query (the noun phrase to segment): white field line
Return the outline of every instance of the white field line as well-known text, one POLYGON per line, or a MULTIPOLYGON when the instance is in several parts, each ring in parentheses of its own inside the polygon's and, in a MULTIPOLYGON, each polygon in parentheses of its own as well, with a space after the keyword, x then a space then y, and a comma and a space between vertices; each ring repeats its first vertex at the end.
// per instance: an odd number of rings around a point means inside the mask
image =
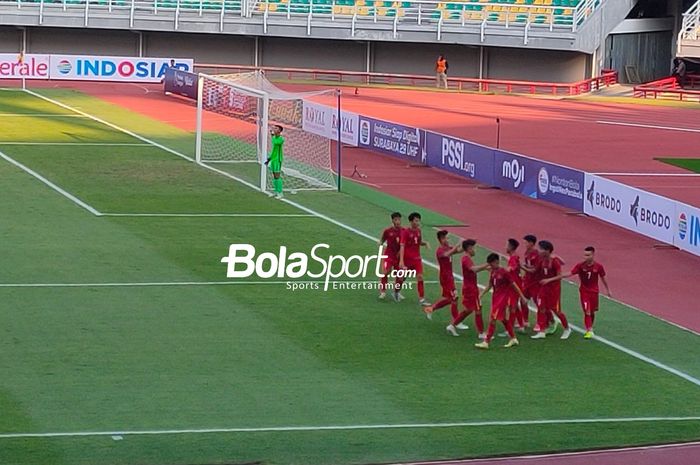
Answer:
MULTIPOLYGON (((700 380, 658 361, 613 342, 595 335, 595 340, 621 351, 631 356, 684 379, 700 387, 700 380)), ((151 144, 179 157, 192 161, 192 158, 132 132, 59 102, 29 90, 25 90, 30 94, 66 109, 75 111, 124 133, 134 136, 138 139, 151 144)), ((377 238, 358 229, 283 197, 281 201, 333 224, 339 227, 376 243, 377 238)), ((237 181, 257 191, 258 187, 244 180, 225 172, 209 166, 198 164, 205 168, 237 181)), ((434 269, 438 269, 437 265, 424 259, 423 262, 434 269)), ((584 333, 583 329, 574 325, 569 326, 578 333, 584 333)), ((457 278, 462 279, 461 275, 454 273, 457 278)))
MULTIPOLYGON (((240 281, 231 280, 227 281, 211 281, 207 282, 201 281, 147 282, 96 283, 0 283, 0 288, 90 288, 113 287, 176 287, 199 286, 223 286, 238 285, 242 286, 263 285, 311 284, 325 285, 325 281, 299 280, 279 281, 281 280, 251 281, 240 281)), ((359 280, 357 281, 328 281, 332 284, 334 283, 345 284, 378 284, 378 280, 369 281, 367 280, 359 280)), ((426 284, 438 284, 438 281, 425 281, 426 284)))
POLYGON ((36 114, 28 113, 0 113, 0 117, 33 117, 48 118, 52 117, 67 118, 84 118, 87 116, 76 114, 54 114, 50 113, 46 114, 34 113, 36 114))
POLYGON ((372 430, 395 429, 419 429, 484 427, 552 425, 581 424, 626 423, 663 422, 677 422, 700 421, 700 417, 634 417, 534 420, 478 421, 439 423, 374 424, 358 425, 339 425, 297 426, 221 428, 144 430, 120 431, 51 432, 43 433, 0 433, 0 439, 39 438, 72 437, 118 436, 171 435, 194 434, 231 433, 258 433, 283 432, 372 430))
POLYGON ((635 123, 620 122, 610 121, 603 121, 599 120, 595 122, 599 124, 623 126, 642 128, 674 131, 683 132, 700 133, 700 129, 689 128, 685 128, 669 126, 662 126, 645 124, 635 123))
POLYGON ((11 146, 104 146, 108 147, 117 146, 127 146, 125 147, 135 146, 150 147, 150 145, 145 143, 101 143, 79 142, 19 142, 5 141, 0 143, 0 145, 11 146))
POLYGON ((101 216, 100 212, 91 206, 47 179, 29 168, 8 156, 2 152, 0 152, 0 157, 19 168, 28 174, 32 176, 63 196, 70 200, 74 203, 88 211, 94 215, 101 216))
POLYGON ((646 173, 624 172, 600 172, 592 174, 602 176, 638 177, 689 177, 691 178, 696 177, 700 177, 700 173, 646 173))
POLYGON ((189 218, 204 217, 223 217, 246 218, 296 218, 300 217, 307 218, 314 218, 314 216, 309 214, 264 213, 263 213, 102 213, 101 216, 110 217, 177 217, 189 218))
POLYGON ((592 456, 608 454, 617 454, 627 452, 674 449, 700 446, 700 442, 689 442, 687 443, 681 443, 663 444, 644 446, 637 446, 607 449, 599 449, 586 451, 572 452, 566 452, 550 454, 544 454, 513 456, 490 458, 481 458, 462 460, 422 461, 423 462, 402 462, 393 465, 438 465, 458 462, 465 465, 472 463, 497 462, 506 462, 510 463, 522 460, 545 459, 552 459, 569 457, 588 456, 592 456))

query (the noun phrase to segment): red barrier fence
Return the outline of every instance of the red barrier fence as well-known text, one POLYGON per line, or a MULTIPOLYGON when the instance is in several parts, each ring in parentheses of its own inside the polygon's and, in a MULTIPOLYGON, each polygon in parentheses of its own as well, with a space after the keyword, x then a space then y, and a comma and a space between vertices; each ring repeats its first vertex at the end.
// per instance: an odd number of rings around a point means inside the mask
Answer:
MULTIPOLYGON (((359 86, 376 84, 394 86, 425 87, 435 87, 435 76, 377 73, 349 71, 269 67, 260 67, 237 65, 197 64, 197 71, 215 74, 237 73, 253 71, 258 69, 263 70, 268 78, 272 80, 280 80, 349 85, 359 86)), ((572 83, 557 83, 469 78, 448 78, 449 89, 460 91, 496 92, 559 95, 578 95, 600 89, 617 83, 618 73, 613 70, 603 70, 603 74, 598 77, 572 83)))
POLYGON ((668 98, 677 99, 681 101, 692 101, 696 100, 700 103, 700 90, 692 90, 700 86, 700 75, 690 74, 685 76, 682 88, 677 77, 669 77, 647 83, 634 87, 634 97, 639 98, 668 98))

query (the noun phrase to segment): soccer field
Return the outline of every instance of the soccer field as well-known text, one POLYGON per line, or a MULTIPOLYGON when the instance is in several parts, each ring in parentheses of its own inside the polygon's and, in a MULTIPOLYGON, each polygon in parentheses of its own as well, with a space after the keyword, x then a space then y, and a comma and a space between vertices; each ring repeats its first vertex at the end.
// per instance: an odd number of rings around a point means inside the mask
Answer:
MULTIPOLYGON (((334 253, 348 255, 376 253, 376 239, 393 210, 423 212, 424 235, 435 247, 434 225, 457 224, 451 219, 347 181, 344 192, 305 192, 276 201, 227 177, 192 163, 194 135, 74 91, 43 90, 35 92, 0 91, 0 177, 3 187, 0 214, 0 464, 206 464, 210 463, 349 464, 428 460, 578 449, 700 439, 700 337, 616 302, 604 299, 596 325, 597 339, 587 342, 576 332, 568 341, 521 338, 521 347, 477 352, 473 329, 456 338, 445 335, 448 310, 427 321, 410 289, 403 303, 379 302, 375 291, 289 291, 281 280, 226 280, 226 266, 219 261, 232 243, 252 243, 259 251, 308 250, 317 242, 329 243, 334 253)), ((582 325, 576 287, 564 285, 563 306, 574 325, 582 325)), ((435 270, 427 266, 427 297, 438 297, 435 270)), ((499 232, 519 237, 529 231, 499 232)))

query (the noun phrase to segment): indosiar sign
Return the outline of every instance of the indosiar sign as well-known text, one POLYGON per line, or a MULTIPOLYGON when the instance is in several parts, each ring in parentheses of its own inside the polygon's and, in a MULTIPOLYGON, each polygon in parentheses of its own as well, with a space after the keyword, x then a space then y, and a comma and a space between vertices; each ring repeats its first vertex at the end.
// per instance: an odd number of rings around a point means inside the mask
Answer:
MULTIPOLYGON (((77 80, 157 83, 162 81, 169 66, 171 58, 156 58, 74 55, 50 55, 50 78, 58 80, 77 80)), ((175 68, 184 71, 192 71, 194 66, 193 59, 174 59, 175 68)))

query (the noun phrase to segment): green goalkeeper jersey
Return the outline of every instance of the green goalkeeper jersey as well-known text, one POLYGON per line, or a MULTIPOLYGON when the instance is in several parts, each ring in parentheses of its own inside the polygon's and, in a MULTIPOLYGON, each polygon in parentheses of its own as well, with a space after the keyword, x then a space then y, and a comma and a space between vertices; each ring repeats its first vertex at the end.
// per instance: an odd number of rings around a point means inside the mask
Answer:
POLYGON ((283 145, 285 141, 284 137, 280 135, 272 135, 271 139, 272 145, 272 149, 269 158, 271 163, 277 163, 281 165, 283 161, 283 145))

